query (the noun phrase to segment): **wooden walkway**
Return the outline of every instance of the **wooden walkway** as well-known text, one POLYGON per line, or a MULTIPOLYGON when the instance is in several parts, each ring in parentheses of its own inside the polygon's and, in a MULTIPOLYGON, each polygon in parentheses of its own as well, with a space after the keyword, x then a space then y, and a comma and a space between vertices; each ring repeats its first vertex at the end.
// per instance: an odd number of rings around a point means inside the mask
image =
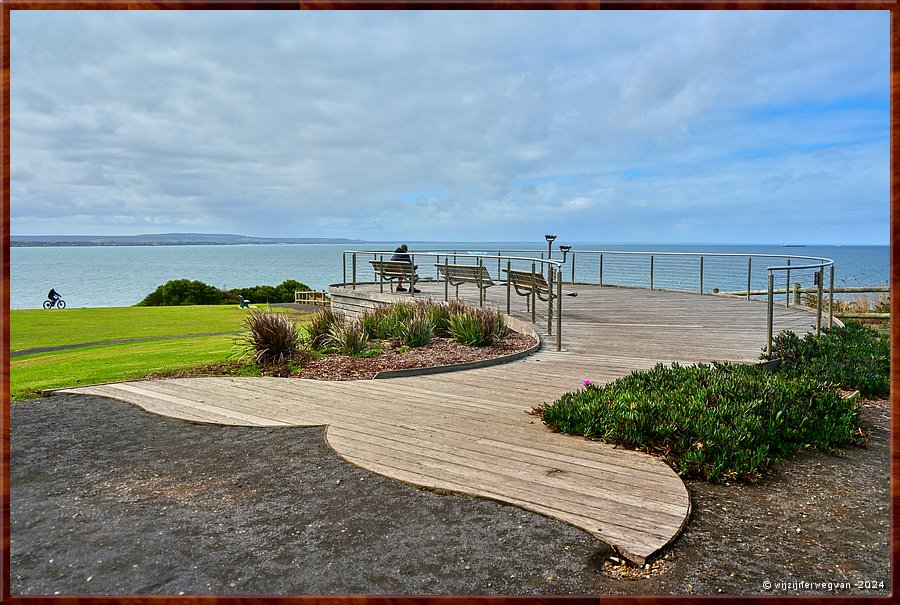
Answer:
MULTIPOLYGON (((717 297, 574 285, 579 297, 564 300, 563 352, 547 346, 535 355, 507 364, 453 373, 368 381, 330 382, 293 379, 224 377, 135 382, 69 389, 64 392, 101 395, 133 403, 151 412, 196 422, 269 426, 326 425, 326 441, 343 458, 363 468, 419 486, 459 492, 509 503, 575 525, 618 549, 623 555, 640 564, 675 538, 690 515, 690 497, 680 478, 658 458, 575 437, 552 433, 537 418, 526 413, 533 406, 553 401, 565 392, 581 388, 584 378, 601 383, 660 362, 728 360, 755 362, 765 341, 765 303, 717 297)), ((810 330, 816 318, 804 310, 776 308, 777 329, 810 330)), ((493 288, 488 301, 505 309, 505 289, 493 288)), ((524 317, 524 298, 514 300, 514 314, 524 317)), ((436 284, 420 284, 424 291, 443 297, 436 284)))

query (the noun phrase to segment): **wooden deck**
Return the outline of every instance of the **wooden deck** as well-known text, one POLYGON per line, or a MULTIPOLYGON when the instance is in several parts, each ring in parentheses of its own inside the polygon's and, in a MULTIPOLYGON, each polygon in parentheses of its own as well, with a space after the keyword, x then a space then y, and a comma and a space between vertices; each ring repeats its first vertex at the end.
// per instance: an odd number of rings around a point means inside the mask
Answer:
MULTIPOLYGON (((765 303, 709 296, 587 286, 568 286, 580 295, 564 299, 563 352, 548 346, 528 358, 502 365, 445 374, 351 382, 332 382, 269 378, 198 378, 126 383, 69 389, 65 392, 102 395, 133 403, 153 413, 199 422, 259 426, 326 425, 326 441, 341 457, 360 467, 415 485, 464 493, 505 502, 567 522, 616 547, 624 555, 639 564, 675 538, 690 515, 690 497, 683 483, 669 467, 656 458, 575 437, 552 433, 535 417, 526 413, 531 407, 554 400, 564 392, 581 388, 584 378, 601 383, 660 362, 726 360, 755 362, 765 342, 765 303)), ((815 317, 805 310, 776 308, 776 330, 792 329, 802 334, 814 325, 815 317)), ((505 309, 505 287, 488 290, 488 302, 505 309)), ((420 283, 424 295, 443 296, 443 285, 420 283)), ((513 299, 514 314, 524 318, 525 299, 513 299)), ((535 328, 543 334, 546 321, 535 328)), ((477 287, 470 293, 477 302, 477 287)))

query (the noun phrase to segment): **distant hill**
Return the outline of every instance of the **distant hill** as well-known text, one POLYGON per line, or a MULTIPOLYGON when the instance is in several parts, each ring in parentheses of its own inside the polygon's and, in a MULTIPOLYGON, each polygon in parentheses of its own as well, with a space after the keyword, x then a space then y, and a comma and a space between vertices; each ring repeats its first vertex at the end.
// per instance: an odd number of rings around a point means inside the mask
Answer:
POLYGON ((247 244, 304 244, 363 243, 364 240, 341 238, 267 238, 228 234, 184 233, 167 233, 120 236, 52 235, 10 236, 10 247, 71 246, 143 246, 166 245, 224 245, 247 244))

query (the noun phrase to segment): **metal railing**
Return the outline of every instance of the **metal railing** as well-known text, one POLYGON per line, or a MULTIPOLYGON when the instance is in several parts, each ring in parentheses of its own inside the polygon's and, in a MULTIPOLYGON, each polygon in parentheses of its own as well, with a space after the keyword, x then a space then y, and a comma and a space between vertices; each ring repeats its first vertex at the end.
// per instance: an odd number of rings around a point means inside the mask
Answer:
MULTIPOLYGON (((570 283, 696 293, 702 295, 738 296, 748 300, 756 296, 764 296, 768 306, 766 352, 771 353, 774 319, 774 305, 778 296, 784 295, 784 307, 790 307, 792 290, 798 305, 797 291, 817 292, 816 335, 821 332, 823 316, 824 268, 830 269, 828 313, 828 326, 833 326, 834 276, 834 263, 831 259, 784 254, 593 250, 577 250, 562 246, 558 258, 546 249, 516 249, 498 250, 493 254, 456 249, 409 252, 411 257, 432 257, 446 262, 475 264, 492 269, 495 262, 497 279, 501 281, 503 261, 527 266, 531 262, 559 292, 565 275, 570 283), (775 288, 776 276, 779 272, 785 276, 777 281, 785 286, 775 288), (810 280, 814 288, 804 287, 802 282, 810 280)), ((344 284, 356 288, 358 271, 357 256, 366 255, 383 260, 391 258, 393 251, 344 251, 344 284)), ((561 315, 561 296, 548 296, 548 333, 552 333, 553 318, 557 320, 557 350, 560 350, 561 315)), ((536 321, 535 306, 531 303, 532 324, 536 321)), ((507 286, 507 314, 510 308, 509 286, 507 286)), ((483 304, 483 289, 479 288, 479 303, 483 304)))
MULTIPOLYGON (((440 251, 418 251, 408 250, 407 254, 413 267, 417 265, 416 259, 434 259, 435 263, 423 264, 416 269, 416 283, 439 282, 444 283, 444 301, 449 300, 450 277, 446 268, 450 265, 466 265, 478 268, 478 276, 484 268, 492 280, 503 283, 502 274, 504 267, 507 272, 513 269, 530 272, 532 276, 531 293, 525 297, 532 324, 537 324, 537 303, 539 298, 536 280, 539 274, 547 283, 547 333, 553 336, 555 322, 556 350, 560 352, 562 344, 561 334, 562 302, 561 290, 564 259, 548 259, 530 256, 512 256, 502 253, 518 251, 500 251, 495 255, 454 250, 440 251), (444 267, 444 277, 440 278, 439 265, 444 267), (496 274, 490 274, 495 261, 497 269, 496 274)), ((355 290, 360 283, 377 284, 380 292, 384 292, 384 278, 380 275, 372 282, 360 281, 360 257, 370 260, 384 262, 394 255, 395 251, 367 250, 343 251, 343 285, 355 290)), ((507 278, 506 283, 506 314, 511 315, 512 285, 507 278)), ((483 283, 477 283, 479 294, 479 305, 484 306, 486 299, 483 283)), ((415 287, 410 287, 407 292, 409 297, 415 297, 415 287)))

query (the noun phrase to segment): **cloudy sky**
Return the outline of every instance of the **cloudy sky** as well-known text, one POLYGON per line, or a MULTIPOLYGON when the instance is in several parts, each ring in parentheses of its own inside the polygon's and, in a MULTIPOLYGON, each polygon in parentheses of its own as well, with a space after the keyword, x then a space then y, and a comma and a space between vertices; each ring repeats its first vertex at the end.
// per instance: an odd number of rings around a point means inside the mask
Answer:
POLYGON ((888 11, 588 12, 193 12, 13 11, 11 18, 11 222, 13 235, 195 232, 294 237, 344 237, 381 240, 536 241, 550 231, 571 242, 888 244, 889 206, 889 15, 888 11))

